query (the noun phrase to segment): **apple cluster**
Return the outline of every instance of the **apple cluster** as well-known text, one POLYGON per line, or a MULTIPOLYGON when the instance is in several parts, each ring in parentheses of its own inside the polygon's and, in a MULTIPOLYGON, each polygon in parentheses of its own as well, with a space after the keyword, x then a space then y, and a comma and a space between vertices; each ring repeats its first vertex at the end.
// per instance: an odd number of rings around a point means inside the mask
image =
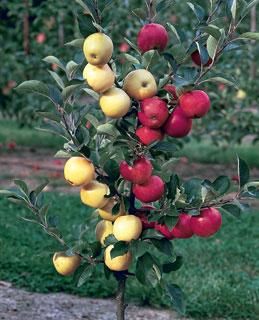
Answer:
POLYGON ((222 217, 219 211, 215 208, 205 208, 201 209, 199 215, 192 216, 188 214, 183 212, 179 214, 177 223, 174 227, 170 229, 167 225, 163 224, 153 221, 149 221, 151 215, 148 213, 155 208, 149 207, 143 207, 144 211, 140 212, 138 215, 142 222, 143 229, 154 229, 160 232, 166 238, 170 240, 175 239, 185 239, 190 238, 194 235, 201 237, 209 237, 213 235, 220 229, 222 222, 222 217))
MULTIPOLYGON (((203 117, 208 111, 210 107, 210 99, 204 91, 198 90, 183 92, 178 96, 176 88, 171 84, 167 84, 164 88, 173 100, 168 101, 157 96, 158 90, 156 81, 152 73, 145 69, 138 69, 130 72, 124 79, 122 88, 115 87, 115 75, 109 64, 113 53, 113 41, 101 31, 87 37, 84 42, 83 49, 87 64, 83 71, 83 77, 91 88, 100 95, 99 104, 104 114, 110 118, 117 119, 125 116, 129 111, 132 99, 139 104, 137 115, 137 127, 135 133, 142 145, 146 146, 163 139, 166 134, 175 138, 180 138, 188 135, 192 127, 192 119, 203 117)), ((104 248, 104 262, 108 268, 114 271, 122 271, 127 270, 132 259, 131 252, 112 258, 111 253, 113 245, 106 246, 105 239, 112 234, 119 241, 129 242, 139 238, 143 229, 152 228, 156 229, 168 239, 181 238, 189 238, 194 235, 202 237, 209 237, 219 230, 222 222, 221 215, 216 208, 203 208, 198 216, 192 216, 184 212, 180 213, 176 224, 171 230, 165 225, 153 221, 150 212, 153 208, 145 205, 140 213, 128 214, 125 209, 124 202, 114 197, 109 197, 110 191, 108 185, 97 181, 96 170, 90 159, 83 157, 74 156, 67 161, 64 168, 64 177, 71 185, 81 187, 80 193, 81 201, 86 205, 96 209, 101 219, 96 226, 96 238, 104 248), (118 212, 113 213, 116 206, 119 205, 118 212)), ((121 176, 132 184, 132 192, 137 199, 144 203, 150 203, 160 200, 165 192, 165 184, 159 176, 152 175, 153 169, 151 161, 144 156, 137 155, 131 166, 125 161, 121 162, 119 168, 121 176)), ((169 39, 167 31, 161 24, 150 23, 143 26, 138 33, 137 42, 139 50, 143 53, 155 49, 161 51, 165 49, 169 39)), ((58 273, 68 275, 74 272, 81 262, 81 257, 77 254, 68 257, 64 252, 57 252, 52 259, 58 273)), ((193 53, 192 58, 195 63, 200 63, 199 54, 193 53)))

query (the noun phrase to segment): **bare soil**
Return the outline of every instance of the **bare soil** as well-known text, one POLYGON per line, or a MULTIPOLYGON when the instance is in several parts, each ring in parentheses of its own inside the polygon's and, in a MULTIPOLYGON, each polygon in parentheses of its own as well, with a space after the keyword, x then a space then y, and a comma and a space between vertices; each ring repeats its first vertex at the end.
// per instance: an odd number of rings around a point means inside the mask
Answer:
MULTIPOLYGON (((71 295, 61 293, 49 294, 30 293, 23 290, 10 287, 8 283, 0 282, 0 319, 3 320, 83 320, 116 320, 115 311, 115 304, 113 300, 103 299, 82 298, 71 295)), ((176 313, 169 311, 165 311, 146 308, 142 308, 131 305, 129 305, 126 310, 126 320, 149 320, 153 319, 158 320, 183 320, 183 318, 179 318, 176 313)))
MULTIPOLYGON (((47 177, 51 181, 46 191, 55 190, 61 192, 78 192, 78 189, 70 186, 64 181, 63 174, 63 168, 65 159, 55 159, 54 157, 53 150, 37 150, 21 148, 16 150, 3 153, 0 152, 0 187, 9 187, 13 185, 13 179, 24 179, 30 185, 34 186, 47 177)), ((186 158, 182 158, 171 168, 182 178, 189 178, 194 176, 201 178, 213 179, 220 175, 226 175, 230 177, 236 176, 237 172, 236 165, 207 164, 191 163, 186 158)), ((251 174, 254 179, 259 178, 259 169, 254 168, 251 173, 251 174)))

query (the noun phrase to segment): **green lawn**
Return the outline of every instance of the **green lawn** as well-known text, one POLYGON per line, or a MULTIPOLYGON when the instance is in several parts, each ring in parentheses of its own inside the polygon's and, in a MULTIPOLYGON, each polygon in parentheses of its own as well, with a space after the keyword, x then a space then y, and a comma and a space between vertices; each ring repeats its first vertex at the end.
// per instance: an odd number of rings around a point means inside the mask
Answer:
MULTIPOLYGON (((168 280, 180 284, 187 296, 188 315, 198 319, 214 317, 220 317, 226 319, 255 319, 259 317, 259 261, 258 234, 259 211, 243 216, 240 221, 225 215, 222 230, 215 236, 207 240, 195 238, 184 240, 175 241, 175 250, 184 256, 185 264, 180 270, 170 276, 168 280)), ((73 277, 64 278, 58 275, 52 266, 51 257, 54 251, 60 249, 58 245, 36 226, 21 221, 17 218, 25 213, 25 209, 0 199, 0 279, 12 282, 16 286, 39 292, 65 292, 94 297, 111 297, 115 291, 115 280, 106 281, 100 269, 96 271, 89 281, 81 288, 76 288, 73 277)), ((80 203, 79 197, 70 195, 53 194, 46 196, 52 205, 52 211, 60 217, 60 228, 67 234, 72 232, 76 235, 78 224, 89 224, 89 237, 93 237, 93 223, 95 222, 90 211, 80 203)), ((158 291, 143 287, 134 280, 128 282, 127 291, 127 298, 132 302, 160 307, 168 306, 168 301, 162 297, 158 291)))
POLYGON ((5 144, 11 141, 15 141, 18 147, 19 146, 35 148, 54 148, 58 150, 58 148, 62 147, 63 140, 57 136, 44 132, 37 130, 34 128, 24 127, 20 127, 19 124, 13 121, 4 120, 0 120, 0 143, 5 144))

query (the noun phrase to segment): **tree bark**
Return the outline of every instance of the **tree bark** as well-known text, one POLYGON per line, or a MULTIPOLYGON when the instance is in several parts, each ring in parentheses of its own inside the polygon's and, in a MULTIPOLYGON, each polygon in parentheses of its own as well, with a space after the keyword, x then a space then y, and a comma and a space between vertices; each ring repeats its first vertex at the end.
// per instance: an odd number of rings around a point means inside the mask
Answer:
POLYGON ((117 274, 116 277, 118 283, 118 287, 116 297, 117 308, 116 312, 117 320, 125 320, 125 310, 127 306, 125 304, 125 295, 126 281, 126 277, 125 275, 117 274))
MULTIPOLYGON (((256 32, 257 17, 256 16, 256 6, 254 6, 251 10, 250 28, 251 33, 252 32, 256 32)), ((256 79, 256 75, 257 69, 256 71, 257 66, 254 57, 253 52, 251 52, 251 55, 253 55, 253 58, 251 60, 251 66, 250 75, 252 80, 254 80, 256 79)), ((251 51, 253 51, 255 45, 255 41, 252 41, 251 51)))
POLYGON ((25 55, 28 55, 30 51, 29 31, 30 27, 29 22, 29 2, 28 0, 24 0, 23 3, 24 3, 24 7, 23 24, 23 47, 25 55))

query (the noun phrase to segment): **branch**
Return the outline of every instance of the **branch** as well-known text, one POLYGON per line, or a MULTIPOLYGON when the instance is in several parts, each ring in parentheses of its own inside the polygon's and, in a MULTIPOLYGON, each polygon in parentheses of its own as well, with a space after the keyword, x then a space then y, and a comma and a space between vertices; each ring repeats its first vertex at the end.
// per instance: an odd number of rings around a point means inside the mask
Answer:
POLYGON ((117 320, 124 320, 125 318, 125 310, 127 306, 124 301, 125 299, 125 295, 126 279, 125 275, 118 272, 118 273, 115 274, 116 279, 118 283, 118 287, 116 296, 117 308, 116 312, 117 320))

